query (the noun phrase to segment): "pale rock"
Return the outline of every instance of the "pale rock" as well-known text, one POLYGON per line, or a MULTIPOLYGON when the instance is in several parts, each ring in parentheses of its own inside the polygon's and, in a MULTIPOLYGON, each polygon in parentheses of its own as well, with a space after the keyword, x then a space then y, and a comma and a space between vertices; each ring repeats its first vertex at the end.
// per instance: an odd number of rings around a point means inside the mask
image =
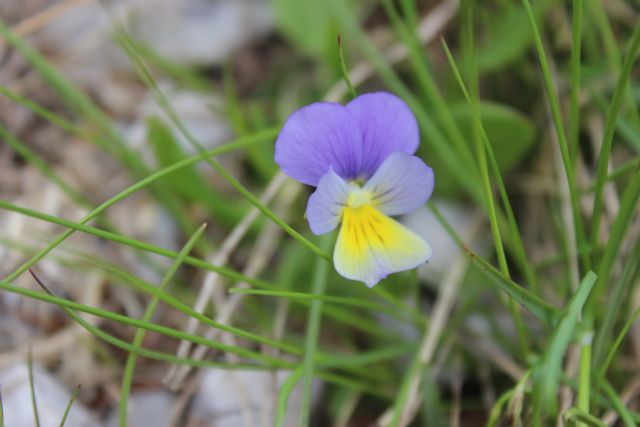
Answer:
MULTIPOLYGON (((2 400, 5 425, 9 427, 31 427, 35 425, 32 407, 27 365, 23 363, 8 366, 0 371, 0 384, 2 388, 2 400)), ((34 386, 40 423, 40 427, 58 427, 72 395, 71 391, 38 365, 34 365, 34 386)), ((66 420, 65 427, 98 427, 102 425, 88 410, 80 401, 76 400, 73 405, 66 420)))
MULTIPOLYGON (((403 223, 426 240, 432 248, 433 255, 429 262, 419 268, 419 274, 421 278, 434 282, 439 282, 451 268, 453 262, 461 253, 459 246, 442 225, 428 207, 424 206, 403 217, 403 223)), ((433 200, 436 205, 452 228, 462 237, 468 234, 468 229, 472 222, 472 213, 464 206, 460 204, 455 204, 441 200, 433 200)), ((472 248, 483 255, 484 251, 481 244, 471 244, 472 248)))
MULTIPOLYGON (((282 385, 292 373, 288 371, 279 371, 275 373, 251 370, 238 370, 228 371, 216 369, 207 369, 202 372, 201 386, 195 397, 188 427, 272 427, 274 419, 274 410, 278 391, 282 385)), ((286 417, 285 426, 293 427, 297 425, 300 409, 300 389, 298 385, 291 394, 286 417)), ((317 401, 321 391, 321 382, 314 382, 313 389, 313 402, 317 401)))
MULTIPOLYGON (((168 427, 171 421, 175 398, 174 394, 163 390, 155 390, 151 391, 138 391, 131 393, 128 402, 128 410, 127 423, 128 427, 168 427)), ((110 415, 106 423, 106 427, 119 427, 118 411, 114 410, 110 415)))

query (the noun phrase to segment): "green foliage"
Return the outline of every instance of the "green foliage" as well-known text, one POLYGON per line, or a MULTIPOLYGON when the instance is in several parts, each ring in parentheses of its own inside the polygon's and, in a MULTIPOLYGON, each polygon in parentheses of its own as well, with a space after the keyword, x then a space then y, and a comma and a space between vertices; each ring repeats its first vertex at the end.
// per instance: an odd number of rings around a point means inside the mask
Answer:
MULTIPOLYGON (((517 166, 531 150, 535 141, 536 130, 531 120, 509 106, 485 101, 480 104, 481 118, 501 173, 506 175, 517 166)), ((454 175, 437 155, 432 155, 429 162, 438 176, 438 192, 449 197, 459 196, 463 189, 454 175)), ((470 149, 473 147, 473 134, 474 130, 473 114, 467 102, 450 105, 449 110, 462 134, 470 149)))
POLYGON ((555 331, 546 350, 543 354, 540 363, 533 371, 533 392, 534 406, 539 417, 541 414, 554 415, 557 410, 557 400, 556 395, 562 370, 562 363, 567 349, 570 343, 582 339, 590 342, 591 334, 576 335, 575 331, 583 309, 588 297, 592 290, 597 278, 594 272, 588 272, 577 291, 562 312, 558 323, 555 327, 555 331))
POLYGON ((311 0, 271 0, 274 9, 276 24, 280 32, 301 51, 319 59, 326 59, 331 56, 335 49, 337 29, 334 18, 323 2, 311 0))
MULTIPOLYGON (((214 188, 206 183, 195 166, 188 166, 157 183, 158 187, 168 187, 164 191, 178 195, 184 203, 197 203, 205 205, 209 213, 210 217, 224 225, 231 226, 246 212, 248 207, 245 203, 237 202, 229 198, 224 197, 214 188)), ((161 119, 152 117, 147 120, 147 138, 152 148, 159 166, 163 168, 188 158, 175 138, 172 131, 161 119)))
MULTIPOLYGON (((20 253, 24 263, 0 280, 0 291, 58 307, 94 338, 104 352, 113 347, 129 354, 122 381, 121 425, 126 425, 127 400, 139 356, 166 365, 289 372, 278 391, 274 414, 275 426, 284 425, 296 387, 302 385, 301 427, 316 419, 311 391, 314 380, 327 382, 320 417, 337 426, 387 414, 387 427, 411 418, 411 401, 420 401, 419 415, 426 425, 447 425, 448 417, 459 416, 461 426, 485 401, 465 383, 469 379, 495 391, 498 398, 488 416, 488 425, 499 425, 506 417, 515 425, 571 424, 601 426, 603 413, 614 411, 626 426, 635 426, 640 414, 626 406, 621 391, 628 386, 628 350, 624 344, 640 312, 631 302, 638 289, 640 241, 634 233, 640 199, 640 174, 637 157, 640 137, 637 109, 630 96, 640 94, 634 71, 640 46, 640 26, 632 27, 597 3, 585 2, 584 32, 581 0, 564 3, 522 0, 484 3, 465 0, 440 30, 446 61, 435 40, 425 40, 419 29, 432 12, 457 5, 445 2, 432 9, 423 2, 382 0, 368 6, 367 25, 356 11, 362 3, 345 1, 273 0, 276 24, 288 45, 276 42, 275 60, 286 61, 287 76, 267 76, 257 91, 240 91, 231 64, 219 74, 173 64, 131 38, 117 21, 115 37, 131 60, 139 79, 155 97, 167 120, 153 117, 147 119, 147 140, 157 167, 152 169, 125 141, 112 117, 8 26, 0 22, 0 35, 53 91, 72 118, 65 118, 18 93, 20 85, 0 88, 1 94, 77 140, 89 141, 118 161, 134 183, 95 208, 80 183, 73 183, 8 124, 0 126, 1 139, 33 169, 89 213, 76 221, 31 209, 13 200, 0 200, 0 209, 64 228, 64 234, 39 237, 44 244, 1 239, 2 249, 20 253), (419 153, 436 171, 436 193, 471 211, 477 234, 468 234, 430 203, 433 214, 458 246, 465 266, 442 326, 436 323, 443 288, 433 291, 443 281, 411 272, 393 275, 371 290, 340 277, 331 269, 331 236, 316 245, 303 219, 304 193, 287 181, 268 205, 257 196, 278 171, 273 161, 273 142, 282 123, 271 123, 281 110, 296 107, 298 98, 311 99, 343 78, 351 93, 385 89, 401 95, 416 115, 423 141, 419 153), (44 258, 79 272, 100 272, 112 295, 121 285, 150 306, 140 320, 110 306, 95 307, 52 292, 34 275, 43 291, 18 286, 17 279, 44 258), (155 80, 154 72, 192 90, 210 90, 212 79, 221 84, 225 115, 238 138, 209 151, 191 133, 155 80), (184 249, 176 252, 127 236, 106 220, 108 209, 143 189, 180 224, 184 249), (136 261, 161 272, 148 255, 156 254, 173 262, 158 288, 128 270, 76 247, 70 238, 76 231, 136 253, 136 261), (192 308, 202 273, 217 273, 229 287, 228 293, 244 302, 230 323, 215 322, 211 312, 192 308), (221 358, 203 360, 145 347, 146 331, 221 352, 221 358), (234 232, 253 204, 259 215, 222 264, 213 248, 234 232), (176 327, 188 319, 238 339, 230 344, 176 327), (243 163, 240 169, 226 169, 216 157, 234 151, 243 163), (561 386, 567 386, 573 397, 566 412, 558 413, 557 403, 561 386), (544 183, 539 193, 512 178, 532 175, 544 183), (222 193, 209 178, 218 173, 238 194, 222 193), (160 302, 170 307, 171 319, 152 317, 160 302), (423 340, 439 328, 425 364, 423 340), (208 236, 196 229, 204 216, 216 228, 208 236), (605 125, 602 143, 590 139, 599 120, 605 125), (264 240, 276 245, 275 254, 261 260, 264 240), (464 98, 448 93, 452 73, 464 98), (373 69, 373 75, 350 75, 349 67, 358 64, 359 71, 373 69), (173 280, 194 280, 194 286, 167 287, 173 280), (286 238, 276 242, 269 220, 286 238), (457 381, 465 382, 461 403, 456 393, 457 381), (187 141, 198 154, 188 156, 182 142, 187 141), (89 323, 82 312, 103 320, 89 323), (262 274, 248 267, 263 263, 262 274), (569 359, 575 345, 580 357, 569 359), (593 197, 593 211, 583 208, 593 197), (492 242, 476 250, 475 242, 492 242), (533 99, 521 100, 520 89, 533 99), (345 43, 337 48, 338 32, 345 43), (122 330, 136 337, 123 339, 122 330), (549 137, 550 117, 555 129, 549 137)), ((78 391, 67 406, 62 426, 78 391)))

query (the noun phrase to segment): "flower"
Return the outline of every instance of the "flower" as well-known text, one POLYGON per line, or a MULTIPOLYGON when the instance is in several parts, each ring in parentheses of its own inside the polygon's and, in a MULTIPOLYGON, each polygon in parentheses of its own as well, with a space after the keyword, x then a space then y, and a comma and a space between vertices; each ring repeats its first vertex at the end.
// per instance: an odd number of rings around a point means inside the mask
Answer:
POLYGON ((409 213, 424 204, 432 194, 434 183, 433 170, 414 154, 419 144, 419 131, 415 118, 406 104, 396 96, 384 91, 360 95, 346 105, 324 102, 315 103, 295 111, 284 124, 275 144, 275 160, 285 174, 305 184, 317 187, 308 200, 306 215, 312 232, 317 235, 328 233, 341 225, 333 257, 336 270, 345 277, 363 282, 371 288, 389 274, 414 268, 426 262, 431 256, 431 248, 420 236, 390 217, 409 213))

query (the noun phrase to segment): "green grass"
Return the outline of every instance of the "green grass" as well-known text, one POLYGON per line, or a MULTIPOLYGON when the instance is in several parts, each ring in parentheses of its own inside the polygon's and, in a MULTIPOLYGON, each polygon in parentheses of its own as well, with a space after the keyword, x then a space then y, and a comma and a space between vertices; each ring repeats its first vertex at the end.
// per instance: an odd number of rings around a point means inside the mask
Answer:
MULTIPOLYGON (((414 0, 345 1, 274 0, 280 37, 270 40, 258 87, 245 88, 231 61, 213 72, 173 63, 131 37, 114 15, 114 44, 120 46, 132 65, 131 82, 154 97, 164 116, 145 117, 146 147, 158 165, 152 168, 118 130, 117 118, 54 66, 48 57, 0 21, 0 36, 54 95, 45 108, 21 85, 0 86, 4 104, 25 110, 72 141, 115 160, 129 181, 115 194, 91 193, 34 144, 30 132, 13 130, 10 120, 0 126, 3 148, 23 160, 21 169, 43 178, 85 216, 79 219, 34 208, 29 199, 0 194, 0 212, 49 227, 16 237, 0 235, 0 249, 12 255, 0 283, 0 293, 51 305, 65 315, 62 323, 83 328, 89 338, 76 344, 86 346, 112 369, 110 384, 119 384, 119 424, 127 426, 130 398, 147 373, 135 367, 142 361, 163 370, 178 364, 200 369, 258 370, 288 375, 273 398, 272 424, 283 427, 298 400, 297 426, 356 425, 384 419, 384 427, 448 425, 455 417, 465 426, 472 418, 490 426, 603 425, 603 416, 611 410, 626 427, 639 424, 640 411, 622 398, 638 368, 631 340, 640 310, 634 303, 638 290, 640 171, 637 63, 640 52, 640 25, 622 19, 596 2, 513 1, 442 3, 432 9, 414 0), (335 236, 313 237, 303 216, 308 192, 287 181, 268 204, 257 198, 279 172, 273 160, 273 143, 288 112, 321 99, 325 90, 337 84, 345 85, 345 102, 359 94, 381 89, 394 92, 410 106, 419 124, 422 142, 417 154, 436 170, 435 199, 444 200, 468 214, 462 224, 432 200, 425 206, 460 251, 444 261, 445 278, 459 258, 465 266, 452 289, 443 289, 440 275, 393 274, 372 289, 340 277, 331 266, 335 236), (213 91, 225 98, 222 113, 236 134, 225 144, 206 150, 180 116, 159 80, 170 80, 176 87, 201 93, 213 91), (145 241, 111 215, 114 205, 125 209, 137 193, 145 193, 152 208, 166 212, 179 231, 176 251, 145 241), (218 293, 242 301, 227 322, 214 321, 223 308, 207 302, 204 312, 194 309, 205 272, 221 277, 218 293), (212 261, 226 236, 252 210, 259 213, 224 264, 212 261), (258 272, 246 270, 250 262, 265 255, 253 249, 271 221, 276 225, 275 252, 258 272), (103 276, 105 291, 101 304, 87 304, 76 293, 85 275, 103 276), (419 31, 428 13, 449 7, 452 18, 441 16, 439 35, 425 42, 419 31), (180 340, 203 346, 211 353, 203 359, 190 354, 177 356, 173 349, 180 340), (126 291, 144 308, 136 318, 112 297, 126 291), (446 290, 454 300, 441 327, 434 312, 446 290), (422 340, 437 331, 431 355, 425 363, 422 340), (43 261, 76 274, 55 278, 43 261), (234 337, 230 342, 204 336, 210 329, 234 337), (141 277, 139 266, 157 274, 157 285, 141 277), (160 347, 146 345, 150 333, 163 339, 160 347), (235 165, 229 168, 219 158, 233 152, 235 165), (24 286, 27 271, 41 289, 24 286), (196 154, 188 156, 178 139, 186 140, 196 154), (132 259, 108 258, 100 247, 132 259), (321 396, 313 396, 316 381, 324 382, 321 396), (453 393, 457 382, 463 384, 460 402, 453 393), (478 222, 477 234, 469 238, 467 227, 478 222), (390 64, 388 51, 405 55, 390 64), (199 322, 194 332, 184 327, 188 320, 199 322), (87 249, 85 240, 101 243, 87 249)), ((38 403, 47 396, 35 396, 32 355, 27 355, 34 420, 39 425, 38 403)), ((83 389, 76 388, 59 423, 63 427, 75 401, 91 406, 83 389)), ((445 250, 441 241, 430 241, 436 256, 445 250)), ((0 398, 0 427, 11 408, 3 407, 0 398)), ((438 265, 425 266, 433 274, 438 265)))

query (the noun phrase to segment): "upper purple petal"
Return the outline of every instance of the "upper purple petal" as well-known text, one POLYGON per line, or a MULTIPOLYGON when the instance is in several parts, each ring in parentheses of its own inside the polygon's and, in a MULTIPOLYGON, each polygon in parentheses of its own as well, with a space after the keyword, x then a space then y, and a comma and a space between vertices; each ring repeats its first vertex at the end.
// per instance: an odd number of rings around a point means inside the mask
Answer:
POLYGON ((378 210, 388 215, 400 215, 409 213, 425 203, 431 196, 434 186, 434 175, 432 169, 419 158, 402 152, 395 152, 388 157, 364 186, 365 190, 372 191, 372 200, 378 210))
POLYGON ((340 177, 331 168, 320 180, 317 188, 313 194, 309 197, 306 213, 309 225, 313 233, 317 235, 324 234, 333 230, 337 227, 341 219, 342 211, 347 203, 349 196, 350 188, 349 184, 340 177))
POLYGON ((362 162, 362 153, 363 137, 353 115, 342 105, 335 103, 319 102, 299 109, 292 114, 284 125, 276 141, 275 148, 275 160, 285 174, 303 183, 316 186, 323 175, 331 168, 341 177, 347 180, 355 179, 360 175, 362 162))
POLYGON ((360 95, 345 106, 355 117, 364 139, 362 163, 359 176, 366 178, 371 177, 388 156, 392 153, 398 151, 410 154, 416 153, 419 143, 419 129, 415 117, 407 105, 398 97, 386 92, 378 92, 360 95))

